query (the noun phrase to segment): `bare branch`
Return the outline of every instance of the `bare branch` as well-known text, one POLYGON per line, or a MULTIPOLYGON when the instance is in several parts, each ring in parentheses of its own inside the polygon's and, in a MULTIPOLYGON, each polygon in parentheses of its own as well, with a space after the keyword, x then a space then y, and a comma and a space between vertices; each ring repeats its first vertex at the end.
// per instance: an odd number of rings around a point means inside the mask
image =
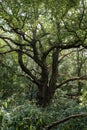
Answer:
POLYGON ((82 80, 87 80, 87 75, 83 75, 85 76, 79 77, 71 78, 67 80, 66 80, 58 85, 57 84, 57 88, 58 88, 67 83, 71 81, 82 80))
POLYGON ((77 115, 73 115, 66 117, 65 118, 58 121, 51 123, 53 124, 48 125, 44 128, 46 128, 46 130, 49 130, 53 127, 65 122, 71 119, 76 118, 82 118, 87 116, 87 114, 75 114, 77 115))

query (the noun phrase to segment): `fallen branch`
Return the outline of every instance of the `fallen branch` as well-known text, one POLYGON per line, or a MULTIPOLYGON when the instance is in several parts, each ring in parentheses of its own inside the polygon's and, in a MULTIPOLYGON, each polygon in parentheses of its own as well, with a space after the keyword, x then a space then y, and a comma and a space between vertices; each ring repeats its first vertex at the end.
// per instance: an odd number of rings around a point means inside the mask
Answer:
POLYGON ((75 114, 77 115, 72 115, 58 121, 54 122, 53 123, 48 125, 44 128, 46 128, 46 130, 49 130, 53 127, 65 122, 73 118, 77 118, 86 117, 87 115, 87 114, 75 114))

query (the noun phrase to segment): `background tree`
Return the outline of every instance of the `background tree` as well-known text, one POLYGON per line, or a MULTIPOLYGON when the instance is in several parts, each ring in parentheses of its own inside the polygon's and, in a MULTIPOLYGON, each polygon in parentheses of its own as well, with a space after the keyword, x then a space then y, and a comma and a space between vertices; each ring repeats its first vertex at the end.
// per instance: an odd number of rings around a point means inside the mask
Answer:
MULTIPOLYGON (((1 50, 0 54, 5 54, 13 52, 17 53, 18 62, 21 68, 25 73, 25 74, 31 81, 32 82, 38 86, 38 93, 37 97, 38 101, 38 105, 45 106, 50 103, 51 99, 52 99, 57 88, 68 82, 72 80, 72 79, 65 81, 64 81, 60 84, 58 84, 58 69, 59 59, 60 53, 64 50, 72 48, 80 48, 80 46, 87 48, 87 27, 86 23, 87 19, 87 3, 85 0, 83 1, 76 1, 66 0, 65 2, 61 2, 57 0, 55 2, 51 1, 40 1, 36 0, 30 1, 32 0, 26 0, 26 3, 24 0, 12 1, 14 0, 10 0, 8 1, 2 1, 0 4, 0 18, 1 18, 0 22, 0 26, 1 34, 0 32, 1 46, 1 50)), ((87 77, 82 76, 84 77, 80 77, 81 80, 81 78, 86 79, 87 77)), ((74 78, 73 80, 74 80, 76 80, 80 78, 74 78)))

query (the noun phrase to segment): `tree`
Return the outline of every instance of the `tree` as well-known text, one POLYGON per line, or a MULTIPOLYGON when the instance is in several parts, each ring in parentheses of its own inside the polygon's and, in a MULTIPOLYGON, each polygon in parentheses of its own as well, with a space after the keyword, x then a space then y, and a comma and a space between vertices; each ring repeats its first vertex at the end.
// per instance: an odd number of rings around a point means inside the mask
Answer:
MULTIPOLYGON (((38 104, 42 106, 47 106, 45 105, 49 104, 52 99, 57 88, 70 81, 71 81, 72 79, 65 81, 57 86, 58 72, 58 68, 60 52, 67 49, 74 48, 80 48, 81 46, 85 48, 87 47, 86 42, 87 44, 87 27, 86 23, 87 19, 86 14, 87 16, 87 3, 86 1, 78 0, 65 0, 65 2, 61 2, 60 0, 51 1, 47 0, 47 1, 36 0, 30 1, 32 0, 26 0, 26 2, 23 0, 18 0, 16 1, 10 0, 6 1, 2 1, 0 4, 0 32, 1 30, 0 36, 1 42, 0 50, 0 55, 14 52, 17 53, 18 57, 18 62, 21 68, 25 73, 25 74, 32 82, 38 86, 38 93, 37 97, 38 101, 38 104)), ((77 80, 79 78, 74 78, 73 80, 77 80)), ((83 77, 84 80, 87 77, 83 77)))

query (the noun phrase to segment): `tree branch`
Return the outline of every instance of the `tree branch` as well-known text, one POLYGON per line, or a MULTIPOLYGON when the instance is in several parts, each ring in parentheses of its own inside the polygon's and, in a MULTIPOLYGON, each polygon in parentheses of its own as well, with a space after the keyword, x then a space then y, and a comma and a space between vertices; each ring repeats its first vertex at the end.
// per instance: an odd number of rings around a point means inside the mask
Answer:
POLYGON ((43 57, 47 57, 47 56, 53 49, 57 48, 62 50, 65 49, 78 48, 81 46, 83 46, 84 47, 81 42, 80 40, 76 40, 78 41, 74 41, 72 44, 68 44, 68 43, 64 45, 64 44, 57 43, 53 43, 55 44, 48 49, 48 50, 43 53, 43 57))
POLYGON ((73 118, 79 118, 86 117, 87 115, 87 114, 75 114, 77 115, 73 115, 66 117, 65 118, 58 121, 51 123, 53 124, 48 125, 44 128, 46 128, 46 130, 49 130, 53 127, 65 122, 73 118))
POLYGON ((24 51, 19 49, 15 49, 11 48, 12 49, 7 51, 1 52, 0 51, 0 55, 4 55, 12 52, 18 52, 16 53, 21 52, 23 54, 27 55, 28 56, 32 59, 34 59, 34 57, 28 53, 24 51))
MULTIPOLYGON (((23 55, 21 51, 19 52, 18 53, 18 61, 21 68, 32 80, 35 84, 39 85, 39 81, 36 77, 36 76, 33 75, 28 68, 24 65, 23 60, 22 54, 23 55)), ((22 48, 19 49, 22 50, 22 48)))
MULTIPOLYGON (((76 52, 76 50, 73 50, 60 57, 60 59, 58 61, 59 64, 65 57, 67 57, 73 53, 76 52)), ((85 48, 82 48, 77 51, 80 51, 81 51, 85 48)))
POLYGON ((0 35, 0 38, 5 41, 6 40, 8 40, 15 44, 15 45, 20 46, 29 46, 29 44, 21 44, 17 42, 9 37, 3 36, 0 35))
MULTIPOLYGON (((26 38, 26 36, 30 38, 31 40, 33 39, 24 33, 26 32, 20 31, 18 30, 20 29, 13 29, 12 27, 12 31, 13 31, 17 34, 21 36, 22 36, 23 40, 24 40, 29 43, 31 44, 31 41, 26 38)), ((30 46, 31 46, 31 45, 30 44, 30 46)))
POLYGON ((87 75, 80 77, 71 78, 67 80, 66 80, 58 85, 57 84, 57 88, 58 88, 67 83, 71 81, 82 80, 87 80, 87 75))

